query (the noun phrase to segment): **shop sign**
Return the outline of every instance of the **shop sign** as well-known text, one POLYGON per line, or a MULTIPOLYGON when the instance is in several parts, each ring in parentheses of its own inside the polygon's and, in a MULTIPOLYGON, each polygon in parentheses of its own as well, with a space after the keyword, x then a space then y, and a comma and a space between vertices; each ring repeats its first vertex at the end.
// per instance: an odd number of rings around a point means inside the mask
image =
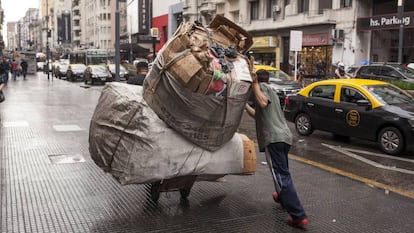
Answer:
POLYGON ((401 24, 408 28, 410 27, 414 27, 414 12, 405 12, 403 18, 400 18, 396 15, 385 15, 375 16, 364 18, 358 18, 357 21, 357 30, 359 31, 370 30, 377 30, 394 29, 398 29, 401 24))
POLYGON ((303 46, 315 46, 328 45, 329 43, 329 33, 320 33, 316 34, 303 34, 303 40, 302 38, 303 44, 303 46))
POLYGON ((147 34, 149 33, 150 21, 150 7, 149 0, 139 0, 138 3, 138 10, 139 14, 138 21, 138 33, 141 34, 147 34))
POLYGON ((261 37, 253 37, 253 47, 256 48, 273 47, 277 47, 277 37, 273 36, 265 36, 261 37))

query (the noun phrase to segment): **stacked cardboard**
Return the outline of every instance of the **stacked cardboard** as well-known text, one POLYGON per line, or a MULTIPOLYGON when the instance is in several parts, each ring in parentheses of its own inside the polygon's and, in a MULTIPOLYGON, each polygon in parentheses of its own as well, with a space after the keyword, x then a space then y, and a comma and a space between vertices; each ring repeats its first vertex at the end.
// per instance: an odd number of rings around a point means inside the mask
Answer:
POLYGON ((207 175, 220 176, 228 174, 253 174, 256 167, 256 157, 254 145, 251 149, 252 142, 246 137, 237 133, 233 135, 232 139, 226 143, 219 149, 213 152, 208 151, 190 142, 177 133, 161 120, 157 116, 143 99, 141 86, 118 83, 112 83, 106 85, 102 92, 90 123, 89 138, 89 149, 91 157, 99 167, 110 173, 122 184, 138 184, 191 175, 207 175))
POLYGON ((243 54, 252 46, 252 38, 246 31, 222 16, 217 16, 208 27, 195 23, 182 23, 173 36, 160 51, 151 69, 144 82, 144 97, 148 104, 163 121, 177 132, 198 146, 211 151, 217 150, 232 138, 239 125, 244 108, 250 94, 250 87, 251 77, 247 58, 243 54))

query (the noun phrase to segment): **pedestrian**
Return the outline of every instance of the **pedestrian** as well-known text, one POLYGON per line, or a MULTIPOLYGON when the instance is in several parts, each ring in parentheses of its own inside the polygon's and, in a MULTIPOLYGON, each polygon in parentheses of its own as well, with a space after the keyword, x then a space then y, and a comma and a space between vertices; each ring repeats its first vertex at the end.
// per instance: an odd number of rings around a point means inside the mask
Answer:
POLYGON ((5 79, 3 80, 5 85, 7 85, 9 76, 10 68, 10 64, 8 60, 4 56, 1 62, 1 65, 4 71, 3 77, 5 79))
POLYGON ((246 110, 249 115, 255 118, 257 138, 260 152, 264 152, 270 169, 276 190, 273 194, 274 200, 279 203, 289 213, 288 223, 292 226, 303 229, 306 229, 308 222, 308 218, 300 201, 294 186, 289 169, 288 159, 288 155, 292 142, 292 134, 288 126, 280 105, 279 98, 277 94, 270 85, 269 78, 269 72, 264 70, 260 70, 251 74, 252 78, 252 85, 255 107, 253 108, 246 104, 246 110))
POLYGON ((22 69, 23 78, 26 79, 27 70, 28 66, 28 64, 23 58, 20 64, 20 65, 22 69))
POLYGON ((296 77, 296 82, 302 85, 302 87, 304 86, 303 83, 304 83, 304 79, 306 71, 304 65, 302 64, 301 63, 298 70, 297 79, 296 77))
POLYGON ((148 72, 148 63, 144 61, 141 61, 136 64, 136 75, 132 77, 130 77, 127 81, 128 84, 141 85, 142 87, 145 78, 148 72))
POLYGON ((11 67, 11 71, 14 82, 15 81, 17 76, 18 68, 18 64, 15 59, 13 59, 10 66, 11 67))
POLYGON ((336 69, 335 70, 335 78, 338 79, 345 78, 345 68, 344 63, 340 62, 339 62, 336 69))
POLYGON ((3 91, 3 89, 5 85, 4 75, 3 74, 4 70, 2 66, 0 66, 0 103, 4 101, 5 99, 3 91))
POLYGON ((321 61, 323 60, 318 60, 318 62, 316 64, 317 74, 316 72, 317 80, 320 80, 324 74, 324 68, 325 70, 324 63, 321 61))

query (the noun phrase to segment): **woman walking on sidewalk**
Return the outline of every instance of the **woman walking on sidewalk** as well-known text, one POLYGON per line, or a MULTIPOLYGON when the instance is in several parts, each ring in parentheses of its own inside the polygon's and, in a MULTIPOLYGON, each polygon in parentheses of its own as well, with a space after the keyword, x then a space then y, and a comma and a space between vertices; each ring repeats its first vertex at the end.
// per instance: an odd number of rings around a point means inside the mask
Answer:
POLYGON ((292 134, 287 124, 280 106, 279 99, 277 93, 273 91, 269 83, 269 73, 264 70, 258 70, 257 73, 252 73, 252 84, 253 94, 255 101, 255 110, 246 103, 246 110, 249 115, 255 118, 257 137, 260 151, 265 153, 268 164, 271 171, 276 191, 273 195, 274 200, 279 203, 289 214, 288 223, 296 228, 306 229, 308 222, 307 216, 297 194, 290 174, 288 160, 288 154, 292 141, 292 134))

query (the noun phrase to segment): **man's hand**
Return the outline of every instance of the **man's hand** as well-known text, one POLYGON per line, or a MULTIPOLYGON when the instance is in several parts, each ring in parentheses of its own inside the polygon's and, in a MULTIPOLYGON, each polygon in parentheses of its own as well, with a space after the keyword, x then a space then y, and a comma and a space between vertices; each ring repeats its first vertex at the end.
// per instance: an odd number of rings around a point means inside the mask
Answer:
POLYGON ((252 56, 251 55, 250 60, 249 66, 250 74, 252 79, 252 83, 258 82, 257 77, 256 71, 254 65, 254 57, 252 56))

